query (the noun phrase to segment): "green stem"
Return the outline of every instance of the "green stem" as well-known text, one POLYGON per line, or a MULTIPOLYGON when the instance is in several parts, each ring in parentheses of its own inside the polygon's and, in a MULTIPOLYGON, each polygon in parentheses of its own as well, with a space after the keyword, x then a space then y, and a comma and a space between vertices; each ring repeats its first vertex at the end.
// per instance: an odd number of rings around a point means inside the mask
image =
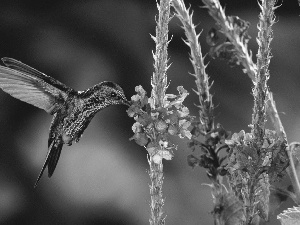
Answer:
POLYGON ((168 54, 167 50, 169 41, 168 40, 168 25, 170 18, 170 0, 161 0, 158 6, 159 14, 157 22, 156 31, 156 37, 152 37, 156 44, 156 50, 154 56, 153 54, 154 60, 154 65, 155 71, 151 80, 152 90, 151 96, 153 97, 155 107, 163 107, 164 98, 165 96, 165 92, 167 88, 167 79, 166 72, 168 68, 168 54))
MULTIPOLYGON (((156 37, 152 37, 155 42, 156 46, 155 54, 153 54, 154 60, 154 68, 155 70, 152 77, 151 82, 152 87, 151 98, 153 102, 152 108, 156 110, 164 107, 165 94, 167 87, 167 79, 166 72, 168 68, 168 54, 167 50, 169 41, 168 38, 168 25, 170 18, 170 0, 160 0, 160 4, 157 5, 159 13, 157 21, 156 32, 156 37)), ((150 166, 149 177, 150 175, 151 184, 149 185, 150 189, 151 200, 150 205, 151 212, 150 225, 165 225, 165 217, 163 211, 164 200, 162 195, 163 175, 163 167, 162 160, 156 163, 150 154, 148 161, 150 166)), ((155 133, 153 139, 158 138, 155 133)))
MULTIPOLYGON (((239 59, 244 68, 244 72, 247 74, 254 84, 256 79, 255 77, 257 72, 257 68, 252 59, 252 54, 248 50, 248 46, 241 41, 237 35, 234 35, 233 27, 225 14, 225 12, 220 3, 219 0, 202 0, 206 7, 209 11, 209 13, 220 26, 221 30, 224 34, 235 47, 235 49, 238 53, 239 59)), ((285 140, 286 140, 286 135, 276 108, 276 106, 271 92, 269 92, 268 95, 267 109, 268 115, 271 119, 274 127, 276 130, 277 134, 285 140)))
POLYGON ((163 178, 163 167, 162 160, 160 164, 158 164, 154 163, 152 158, 150 155, 148 160, 150 167, 150 169, 149 174, 151 182, 150 186, 149 184, 150 189, 151 201, 150 203, 151 215, 149 222, 150 222, 150 225, 164 225, 165 223, 165 218, 163 210, 164 201, 162 192, 163 178))
POLYGON ((209 92, 210 87, 209 82, 209 78, 205 71, 206 67, 204 63, 204 58, 201 51, 201 46, 198 39, 199 39, 200 34, 197 34, 195 30, 196 27, 193 23, 192 19, 193 13, 190 13, 186 7, 183 0, 172 0, 172 5, 176 11, 176 15, 182 23, 185 34, 187 39, 185 42, 190 48, 190 60, 193 66, 194 74, 190 74, 196 78, 195 82, 197 87, 197 91, 195 91, 199 97, 199 106, 200 110, 199 111, 200 121, 204 127, 204 131, 208 132, 212 130, 214 126, 214 120, 213 111, 214 107, 212 101, 212 96, 209 92))
POLYGON ((256 69, 256 65, 254 64, 252 60, 252 56, 251 52, 248 51, 248 49, 247 45, 243 42, 239 36, 235 34, 233 25, 232 24, 228 19, 226 15, 225 16, 225 12, 220 3, 219 0, 202 0, 202 1, 205 5, 206 8, 208 8, 210 14, 221 28, 221 32, 224 33, 224 34, 235 47, 235 48, 238 53, 239 60, 245 69, 244 72, 248 74, 252 81, 255 80, 256 69))
POLYGON ((253 93, 254 99, 254 105, 252 119, 252 132, 256 141, 258 147, 260 148, 263 143, 264 133, 266 118, 266 109, 268 97, 268 89, 267 82, 269 78, 269 72, 268 68, 270 63, 271 53, 270 44, 273 38, 272 26, 275 20, 274 11, 275 0, 263 0, 260 6, 261 12, 259 18, 260 19, 258 27, 259 31, 257 41, 259 47, 257 55, 257 72, 255 78, 253 93))

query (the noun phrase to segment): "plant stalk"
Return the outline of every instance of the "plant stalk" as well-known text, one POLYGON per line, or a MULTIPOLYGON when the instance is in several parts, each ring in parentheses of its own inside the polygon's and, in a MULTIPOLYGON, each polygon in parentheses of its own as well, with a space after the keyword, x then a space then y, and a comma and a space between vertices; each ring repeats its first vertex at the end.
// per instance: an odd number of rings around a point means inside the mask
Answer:
POLYGON ((149 174, 151 182, 150 186, 149 184, 150 189, 151 201, 150 203, 151 215, 149 222, 150 222, 150 225, 164 225, 165 223, 165 218, 163 210, 164 200, 162 192, 163 178, 163 167, 162 160, 160 164, 154 163, 151 156, 150 156, 148 160, 150 168, 149 174))
MULTIPOLYGON (((166 94, 167 84, 167 77, 166 72, 168 68, 168 54, 167 50, 169 41, 168 38, 168 25, 170 18, 170 0, 162 0, 157 5, 159 13, 157 21, 156 32, 156 36, 152 37, 156 45, 156 49, 153 55, 154 61, 154 72, 151 81, 152 88, 151 97, 152 100, 151 109, 156 110, 164 108, 164 103, 166 94)), ((148 161, 150 166, 149 177, 150 175, 151 184, 149 185, 151 198, 150 207, 151 210, 150 225, 165 225, 165 218, 163 210, 164 200, 162 192, 163 178, 163 167, 162 160, 155 161, 151 154, 149 153, 148 161)), ((158 138, 157 137, 155 130, 153 130, 154 134, 154 139, 158 138)), ((157 149, 153 152, 158 152, 162 149, 157 149)), ((157 143, 160 141, 156 139, 157 143)))

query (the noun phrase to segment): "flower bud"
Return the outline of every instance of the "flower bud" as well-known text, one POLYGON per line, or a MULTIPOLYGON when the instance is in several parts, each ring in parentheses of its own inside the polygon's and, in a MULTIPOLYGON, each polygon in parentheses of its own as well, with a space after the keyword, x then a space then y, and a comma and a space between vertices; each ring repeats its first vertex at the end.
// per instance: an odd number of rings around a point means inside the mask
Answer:
POLYGON ((170 125, 168 129, 168 133, 172 135, 176 135, 178 132, 178 130, 176 126, 172 125, 170 125))
POLYGON ((166 130, 168 126, 168 125, 165 121, 161 120, 159 120, 155 123, 155 127, 158 132, 162 132, 166 131, 166 130))
POLYGON ((145 146, 148 142, 148 138, 145 133, 135 133, 135 136, 134 134, 133 138, 137 144, 141 146, 145 146))

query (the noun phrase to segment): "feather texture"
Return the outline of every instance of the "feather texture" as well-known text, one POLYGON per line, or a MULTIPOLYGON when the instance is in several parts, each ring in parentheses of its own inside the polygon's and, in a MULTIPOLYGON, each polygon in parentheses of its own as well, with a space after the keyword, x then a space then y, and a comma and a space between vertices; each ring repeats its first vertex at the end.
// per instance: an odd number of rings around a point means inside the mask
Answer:
POLYGON ((45 110, 48 113, 52 114, 56 112, 64 103, 71 93, 73 95, 77 94, 77 92, 58 81, 16 60, 8 58, 2 58, 3 62, 11 68, 0 66, 0 88, 12 96, 20 100, 45 110))
POLYGON ((48 168, 48 177, 52 176, 56 167, 64 144, 71 145, 73 141, 78 142, 81 136, 97 112, 111 105, 123 104, 129 106, 130 102, 127 100, 121 87, 115 83, 110 81, 105 81, 95 85, 83 92, 78 92, 53 78, 44 74, 33 68, 21 62, 11 58, 2 58, 3 63, 7 66, 0 66, 0 88, 12 96, 20 100, 45 110, 48 113, 53 115, 53 119, 51 123, 48 141, 48 152, 44 164, 35 184, 37 186, 46 168, 48 168))
POLYGON ((54 139, 49 147, 45 162, 34 186, 35 187, 37 187, 38 183, 40 180, 46 167, 48 166, 48 177, 51 177, 53 174, 58 162, 61 152, 63 145, 63 143, 61 139, 57 138, 55 139, 54 139))

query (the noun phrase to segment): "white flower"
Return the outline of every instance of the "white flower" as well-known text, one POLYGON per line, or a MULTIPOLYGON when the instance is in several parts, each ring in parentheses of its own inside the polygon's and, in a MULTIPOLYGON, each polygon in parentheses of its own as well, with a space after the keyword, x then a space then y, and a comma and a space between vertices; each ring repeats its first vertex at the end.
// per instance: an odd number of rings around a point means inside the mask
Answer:
POLYGON ((262 148, 268 148, 269 146, 268 140, 265 139, 263 143, 262 148))
POLYGON ((213 138, 217 137, 219 133, 217 132, 213 133, 212 133, 209 135, 213 138))
POLYGON ((144 98, 146 94, 146 92, 140 84, 139 86, 137 86, 135 87, 135 91, 140 94, 140 97, 141 95, 143 99, 144 98))
POLYGON ((166 141, 159 140, 159 145, 163 148, 167 148, 168 146, 168 142, 166 141))
POLYGON ((269 166, 271 162, 270 160, 272 157, 272 153, 271 152, 267 152, 267 153, 262 164, 262 166, 269 166))
POLYGON ((241 137, 245 137, 245 131, 243 130, 241 130, 238 135, 241 137))
POLYGON ((151 116, 153 119, 157 119, 159 115, 159 112, 152 113, 151 111, 151 116))
POLYGON ((132 129, 134 133, 140 132, 142 129, 142 124, 138 122, 136 122, 132 125, 132 129))
POLYGON ((158 132, 162 132, 166 131, 167 127, 168 129, 168 124, 164 121, 162 120, 158 120, 157 122, 156 120, 155 127, 158 132))
POLYGON ((157 164, 161 164, 162 159, 171 160, 173 159, 173 154, 170 153, 172 152, 165 150, 162 150, 158 151, 153 157, 152 155, 153 162, 157 164))
POLYGON ((152 159, 155 164, 161 164, 162 159, 161 155, 157 154, 153 156, 152 159))
POLYGON ((183 132, 185 137, 188 137, 186 138, 191 139, 192 137, 192 135, 190 131, 188 130, 184 130, 183 132))
POLYGON ((225 140, 225 144, 230 145, 228 146, 233 145, 234 145, 235 142, 232 140, 225 140))
POLYGON ((240 137, 238 133, 234 133, 232 136, 231 141, 232 139, 233 143, 241 144, 240 143, 240 137))
POLYGON ((171 105, 173 105, 177 108, 179 108, 182 104, 184 100, 189 94, 182 86, 178 86, 177 89, 179 92, 179 97, 173 101, 172 100, 171 105))
POLYGON ((177 96, 173 94, 166 94, 164 97, 164 102, 163 100, 164 103, 163 104, 165 108, 169 108, 171 104, 171 102, 167 100, 170 98, 176 98, 177 96))
POLYGON ((133 95, 131 98, 132 101, 136 102, 140 100, 142 98, 138 95, 133 95))
POLYGON ((184 119, 183 120, 179 120, 180 134, 178 136, 181 138, 188 137, 186 138, 191 139, 192 135, 188 129, 189 126, 190 128, 191 122, 184 119))
POLYGON ((155 146, 150 146, 152 147, 147 147, 147 149, 146 149, 151 156, 154 152, 156 148, 155 146))
POLYGON ((178 109, 178 113, 180 117, 185 117, 189 115, 189 109, 187 107, 183 107, 181 111, 179 110, 178 109))
POLYGON ((250 133, 246 133, 244 137, 244 141, 249 142, 252 140, 252 134, 250 133))
POLYGON ((191 122, 184 119, 183 120, 179 120, 179 127, 181 127, 181 129, 185 129, 184 130, 188 128, 191 124, 191 122))
POLYGON ((173 94, 166 94, 164 98, 166 99, 171 98, 176 98, 177 96, 173 94))
POLYGON ((136 90, 137 94, 132 96, 131 99, 132 101, 136 102, 145 98, 146 92, 140 84, 139 86, 136 86, 135 88, 135 92, 136 90))

